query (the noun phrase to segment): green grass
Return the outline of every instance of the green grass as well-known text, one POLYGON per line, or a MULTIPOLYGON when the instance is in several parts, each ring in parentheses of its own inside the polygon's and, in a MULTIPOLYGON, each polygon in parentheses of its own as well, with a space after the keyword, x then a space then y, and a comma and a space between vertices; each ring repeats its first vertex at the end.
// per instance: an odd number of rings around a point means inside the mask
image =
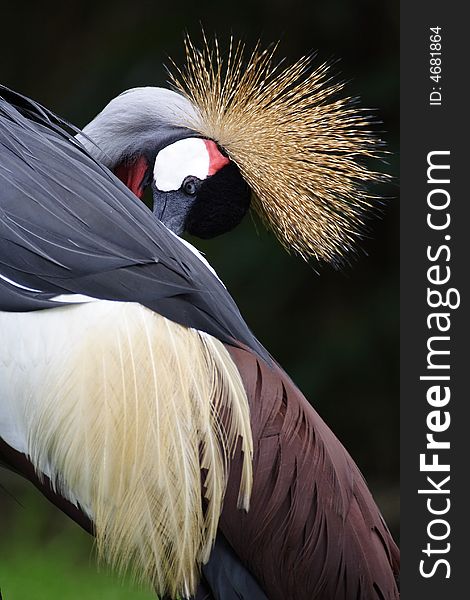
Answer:
POLYGON ((0 470, 0 484, 15 496, 17 501, 7 496, 0 486, 0 589, 4 600, 155 600, 155 594, 140 589, 127 580, 106 571, 105 567, 97 565, 92 538, 58 510, 52 507, 31 485, 0 470))

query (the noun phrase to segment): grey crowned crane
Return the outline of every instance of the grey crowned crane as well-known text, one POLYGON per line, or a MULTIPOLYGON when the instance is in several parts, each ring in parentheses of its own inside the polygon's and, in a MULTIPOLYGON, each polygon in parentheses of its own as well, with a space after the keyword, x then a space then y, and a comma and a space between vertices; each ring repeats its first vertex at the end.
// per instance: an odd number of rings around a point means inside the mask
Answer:
POLYGON ((283 70, 273 66, 273 52, 256 50, 245 64, 241 47, 233 47, 225 67, 217 49, 199 52, 188 42, 186 68, 174 76, 175 91, 158 88, 135 88, 115 98, 81 133, 30 99, 1 87, 0 92, 0 463, 30 479, 53 503, 96 537, 99 554, 118 569, 130 569, 164 598, 271 600, 380 600, 397 598, 398 551, 363 478, 349 454, 276 362, 253 336, 223 284, 199 252, 178 236, 185 231, 207 239, 236 227, 252 203, 285 246, 304 256, 333 261, 344 256, 360 230, 363 211, 373 203, 362 185, 380 177, 363 165, 362 158, 377 156, 378 144, 367 122, 348 100, 335 99, 342 86, 330 84, 327 66, 311 70, 309 58, 283 70), (149 185, 153 193, 153 213, 138 199, 149 185))

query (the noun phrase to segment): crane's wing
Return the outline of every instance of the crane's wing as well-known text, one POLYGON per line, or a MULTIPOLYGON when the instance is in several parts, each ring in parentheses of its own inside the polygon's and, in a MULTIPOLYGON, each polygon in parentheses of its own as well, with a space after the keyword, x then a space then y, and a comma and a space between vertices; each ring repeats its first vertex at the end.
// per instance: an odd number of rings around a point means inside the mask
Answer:
POLYGON ((248 329, 229 293, 198 253, 178 238, 157 220, 147 208, 107 169, 95 161, 62 126, 48 119, 48 114, 32 107, 34 118, 29 118, 2 97, 0 87, 0 311, 29 311, 92 298, 137 302, 178 323, 206 332, 223 341, 231 343, 242 342, 266 358, 267 354, 248 329))
MULTIPOLYGON (((203 573, 215 598, 234 593, 244 575, 239 563, 248 567, 270 599, 303 598, 382 600, 399 598, 394 578, 398 561, 397 549, 357 467, 333 434, 282 371, 263 362, 267 355, 248 329, 223 285, 195 254, 153 218, 152 214, 108 171, 92 160, 58 123, 26 101, 18 110, 6 101, 0 102, 0 310, 29 311, 87 299, 83 296, 140 303, 167 318, 208 333, 229 344, 231 356, 242 377, 250 405, 254 447, 254 484, 249 513, 238 510, 238 493, 244 454, 239 450, 232 465, 220 525, 229 547, 219 545, 203 573), (231 546, 238 560, 231 561, 231 546)), ((254 598, 251 584, 243 598, 254 598)))
POLYGON ((159 590, 180 594, 195 589, 199 566, 207 560, 219 519, 229 455, 242 438, 247 467, 242 503, 248 502, 251 477, 249 415, 241 379, 220 342, 246 345, 269 361, 268 354, 252 335, 225 287, 197 251, 170 232, 111 172, 92 159, 60 121, 31 101, 0 90, 0 327, 2 335, 0 358, 0 459, 32 480, 45 495, 86 528, 95 527, 99 544, 105 538, 111 549, 108 559, 119 567, 135 561, 159 590), (185 326, 183 335, 171 322, 185 326), (158 561, 164 553, 168 561, 158 561))

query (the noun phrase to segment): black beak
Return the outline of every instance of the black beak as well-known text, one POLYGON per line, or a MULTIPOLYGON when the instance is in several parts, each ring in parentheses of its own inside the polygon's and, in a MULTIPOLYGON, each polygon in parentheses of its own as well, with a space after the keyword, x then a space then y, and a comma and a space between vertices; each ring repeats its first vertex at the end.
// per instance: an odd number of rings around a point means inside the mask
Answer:
POLYGON ((191 208, 195 202, 196 196, 189 196, 181 190, 165 192, 158 190, 152 183, 153 201, 153 212, 156 218, 177 235, 181 235, 185 230, 186 221, 191 208))

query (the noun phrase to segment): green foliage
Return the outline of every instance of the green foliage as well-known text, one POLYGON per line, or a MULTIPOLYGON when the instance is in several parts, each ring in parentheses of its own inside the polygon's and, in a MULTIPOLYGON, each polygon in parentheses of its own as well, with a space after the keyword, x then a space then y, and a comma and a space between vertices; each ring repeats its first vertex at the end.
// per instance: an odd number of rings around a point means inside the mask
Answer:
POLYGON ((155 594, 139 589, 130 582, 108 572, 104 566, 98 566, 93 549, 93 539, 40 495, 31 485, 15 476, 6 475, 0 470, 2 485, 7 484, 15 499, 0 489, 1 538, 0 542, 0 587, 4 600, 129 600, 155 600, 155 594))

